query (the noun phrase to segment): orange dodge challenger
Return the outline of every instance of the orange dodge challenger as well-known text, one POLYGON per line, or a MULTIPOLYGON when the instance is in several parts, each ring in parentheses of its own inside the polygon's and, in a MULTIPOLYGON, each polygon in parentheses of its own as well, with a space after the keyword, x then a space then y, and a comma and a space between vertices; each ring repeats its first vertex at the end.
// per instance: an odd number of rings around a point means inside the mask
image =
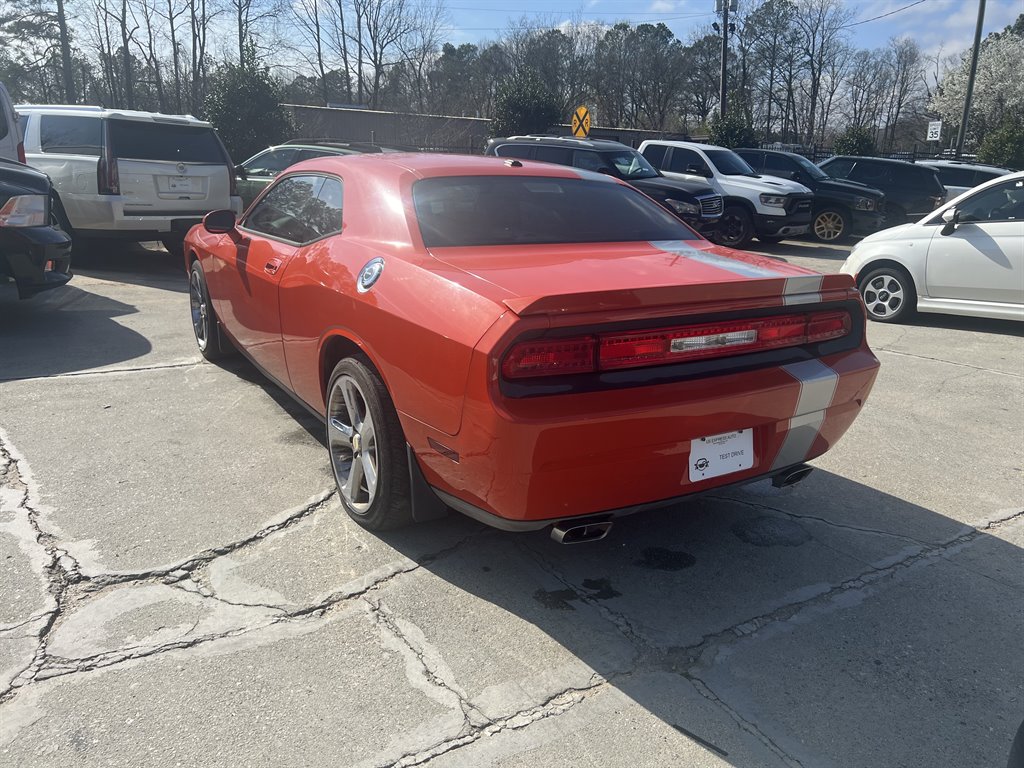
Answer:
POLYGON ((787 485, 811 470, 804 463, 827 451, 850 426, 870 392, 879 364, 865 343, 865 311, 851 276, 817 274, 788 264, 712 245, 637 190, 611 177, 562 166, 509 159, 427 154, 389 154, 319 158, 293 166, 274 181, 237 222, 230 211, 214 211, 188 234, 185 246, 194 333, 201 352, 208 360, 238 349, 266 375, 324 420, 330 457, 341 500, 354 520, 372 530, 391 528, 456 510, 504 530, 552 529, 556 539, 569 542, 601 538, 616 516, 664 505, 691 494, 766 477, 787 485))

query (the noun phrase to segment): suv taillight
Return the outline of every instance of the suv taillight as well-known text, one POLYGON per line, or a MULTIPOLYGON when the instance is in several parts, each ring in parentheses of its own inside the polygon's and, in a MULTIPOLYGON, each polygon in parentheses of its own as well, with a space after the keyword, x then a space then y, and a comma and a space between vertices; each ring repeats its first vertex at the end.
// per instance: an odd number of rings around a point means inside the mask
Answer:
POLYGON ((560 339, 541 339, 521 342, 512 346, 502 362, 502 372, 506 379, 512 379, 614 370, 686 362, 820 342, 843 337, 851 333, 852 321, 848 311, 830 311, 656 329, 624 333, 609 333, 560 339))
POLYGON ((104 121, 103 144, 99 161, 97 167, 97 178, 98 194, 105 195, 120 195, 117 160, 112 149, 107 121, 104 121))
POLYGON ((17 155, 18 161, 23 164, 27 164, 27 160, 23 142, 19 142, 17 145, 17 155))
POLYGON ((238 196, 238 189, 237 178, 234 166, 230 163, 227 164, 229 183, 230 186, 229 191, 230 197, 238 196))

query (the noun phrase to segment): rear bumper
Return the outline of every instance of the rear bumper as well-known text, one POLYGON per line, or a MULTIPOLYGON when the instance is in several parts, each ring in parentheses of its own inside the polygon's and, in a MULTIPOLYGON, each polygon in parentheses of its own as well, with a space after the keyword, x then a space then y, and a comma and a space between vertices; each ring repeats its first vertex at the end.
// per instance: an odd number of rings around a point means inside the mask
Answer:
POLYGON ((17 287, 19 298, 25 299, 44 291, 62 286, 70 280, 71 238, 57 227, 36 227, 14 228, 2 227, 0 231, 0 277, 12 278, 17 287))
MULTIPOLYGON (((174 234, 184 234, 194 225, 200 222, 205 214, 221 206, 214 204, 193 204, 181 210, 138 207, 134 207, 119 196, 82 195, 78 196, 66 196, 62 201, 76 236, 132 239, 136 240, 157 239, 174 234)), ((239 217, 242 212, 242 202, 240 197, 231 197, 228 207, 239 217)))
POLYGON ((423 466, 425 479, 449 505, 493 525, 512 530, 529 530, 570 518, 597 515, 620 515, 674 503, 682 498, 724 486, 745 483, 776 474, 828 451, 853 423, 873 385, 879 363, 864 345, 851 351, 801 363, 698 380, 624 390, 543 397, 499 404, 467 398, 462 430, 458 436, 440 435, 403 419, 406 434, 423 466), (690 441, 740 429, 753 429, 754 463, 750 468, 704 480, 690 481, 690 441))

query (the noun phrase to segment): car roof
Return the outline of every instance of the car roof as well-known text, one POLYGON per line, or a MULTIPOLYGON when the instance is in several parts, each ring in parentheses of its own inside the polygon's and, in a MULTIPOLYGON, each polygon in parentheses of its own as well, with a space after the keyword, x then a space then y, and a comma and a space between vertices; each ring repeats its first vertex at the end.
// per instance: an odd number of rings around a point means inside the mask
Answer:
POLYGON ((505 175, 510 173, 510 169, 524 168, 523 175, 573 179, 589 179, 620 184, 625 184, 610 176, 572 167, 536 161, 486 156, 432 153, 370 153, 366 154, 333 155, 306 160, 289 167, 281 176, 317 170, 336 173, 340 175, 351 172, 395 180, 408 173, 420 178, 458 176, 505 175))
POLYGON ((1011 173, 1010 169, 998 166, 980 163, 941 159, 930 159, 926 160, 915 161, 919 164, 933 167, 950 168, 965 168, 975 170, 998 171, 1002 171, 1006 173, 1011 173))
POLYGON ((550 143, 554 145, 576 147, 584 149, 620 149, 633 150, 628 145, 613 140, 596 138, 581 139, 574 137, 543 134, 528 134, 490 139, 489 144, 507 143, 540 144, 550 143))
POLYGON ((86 117, 113 118, 146 122, 212 127, 210 123, 199 119, 191 115, 177 115, 134 110, 108 109, 97 106, 81 105, 38 105, 26 104, 16 106, 16 111, 20 114, 76 115, 86 117))

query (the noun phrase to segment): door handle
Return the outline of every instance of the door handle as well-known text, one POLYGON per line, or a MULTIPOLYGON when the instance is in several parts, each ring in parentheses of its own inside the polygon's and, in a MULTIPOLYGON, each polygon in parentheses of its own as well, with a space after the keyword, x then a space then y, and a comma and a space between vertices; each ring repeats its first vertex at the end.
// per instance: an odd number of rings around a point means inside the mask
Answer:
POLYGON ((276 274, 282 263, 279 259, 271 259, 265 264, 264 269, 268 274, 272 275, 276 274))

